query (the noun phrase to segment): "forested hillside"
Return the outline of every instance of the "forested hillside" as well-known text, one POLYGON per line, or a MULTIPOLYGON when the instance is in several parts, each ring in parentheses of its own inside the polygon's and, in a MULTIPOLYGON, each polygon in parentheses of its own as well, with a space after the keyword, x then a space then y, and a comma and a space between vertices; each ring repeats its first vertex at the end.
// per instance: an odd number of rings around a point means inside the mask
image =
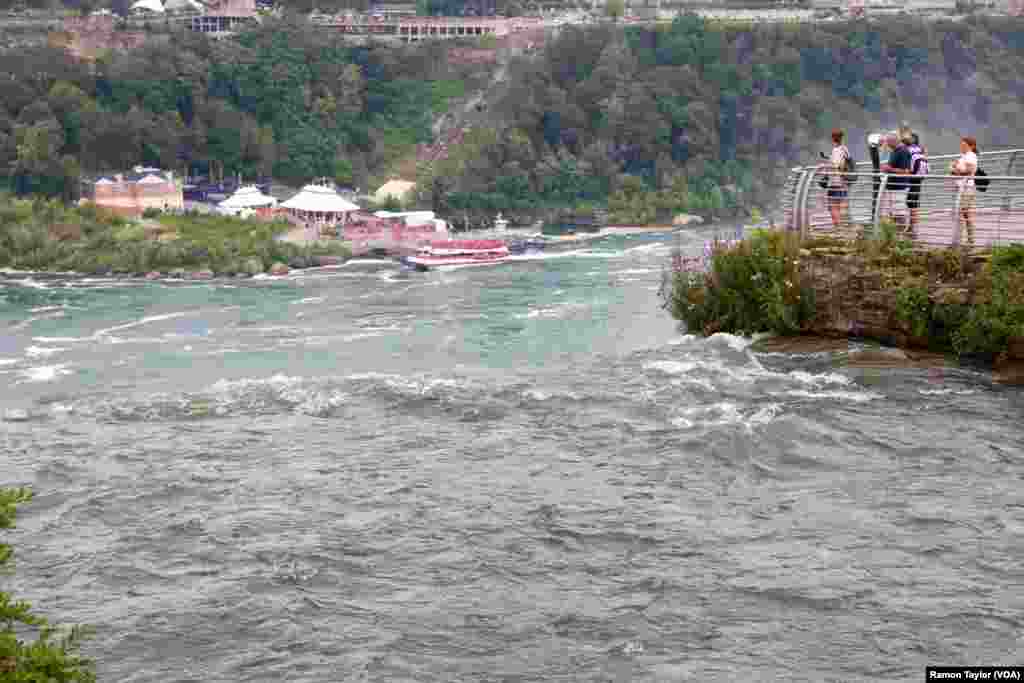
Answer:
POLYGON ((473 144, 435 170, 435 193, 453 207, 526 208, 542 203, 608 202, 621 220, 649 220, 655 209, 726 212, 732 207, 770 203, 788 166, 816 162, 818 149, 828 151, 827 131, 835 125, 848 129, 853 152, 865 160, 864 132, 907 119, 921 133, 933 152, 955 152, 957 130, 976 134, 983 148, 1022 144, 1024 128, 1019 71, 1024 64, 1024 21, 1008 18, 937 22, 903 19, 866 23, 761 26, 748 30, 710 24, 693 15, 656 30, 637 27, 570 29, 549 45, 540 59, 518 61, 510 71, 510 91, 493 109, 494 128, 476 133, 473 144))
MULTIPOLYGON (((853 152, 864 160, 863 132, 905 119, 922 132, 933 152, 953 150, 957 130, 976 134, 983 148, 1018 144, 1024 130, 1019 73, 1024 64, 1024 21, 1008 18, 926 23, 918 20, 740 28, 709 24, 692 15, 658 28, 610 27, 568 28, 536 55, 515 58, 505 74, 503 94, 484 104, 485 123, 470 132, 448 158, 419 168, 422 199, 439 209, 491 215, 495 210, 525 214, 554 208, 607 205, 619 220, 650 221, 657 211, 691 210, 719 215, 769 203, 788 166, 812 162, 827 145, 827 131, 835 124, 850 130, 853 152)), ((183 32, 130 53, 111 53, 93 65, 74 62, 55 47, 0 55, 0 169, 7 169, 15 190, 73 196, 79 171, 121 169, 139 162, 177 168, 219 160, 227 173, 268 173, 293 185, 323 174, 363 186, 412 154, 416 143, 430 140, 433 120, 457 97, 491 78, 490 65, 455 67, 447 61, 447 45, 348 47, 294 19, 268 22, 235 40, 218 42, 183 32)))
POLYGON ((72 195, 79 170, 121 170, 139 162, 179 169, 189 163, 201 168, 212 159, 221 162, 226 173, 265 174, 296 184, 322 174, 357 183, 430 137, 434 115, 443 111, 450 96, 462 94, 475 71, 448 66, 446 45, 412 47, 347 47, 297 20, 269 22, 234 41, 212 41, 201 35, 183 32, 129 53, 113 53, 91 65, 74 61, 60 50, 49 48, 12 52, 0 57, 0 168, 7 168, 16 191, 72 195))

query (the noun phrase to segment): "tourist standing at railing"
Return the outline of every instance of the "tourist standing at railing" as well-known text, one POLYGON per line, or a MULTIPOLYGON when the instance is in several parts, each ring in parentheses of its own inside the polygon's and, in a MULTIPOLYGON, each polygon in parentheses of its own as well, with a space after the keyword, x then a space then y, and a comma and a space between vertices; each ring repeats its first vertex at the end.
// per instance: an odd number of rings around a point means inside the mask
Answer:
POLYGON ((843 211, 848 204, 848 185, 845 173, 847 160, 851 157, 848 148, 843 144, 844 132, 838 128, 832 130, 831 136, 833 148, 829 158, 829 164, 830 168, 827 189, 827 200, 834 228, 838 228, 842 220, 843 211))
POLYGON ((908 148, 911 155, 911 162, 910 177, 908 183, 907 205, 909 212, 909 233, 912 238, 919 220, 919 211, 922 181, 924 176, 928 175, 929 169, 926 149, 920 145, 920 139, 916 133, 911 133, 912 140, 908 148))
POLYGON ((975 138, 970 136, 963 136, 960 145, 961 156, 952 163, 950 170, 952 175, 963 176, 956 181, 958 195, 959 213, 953 241, 954 246, 960 245, 961 229, 961 222, 966 227, 969 245, 974 247, 974 216, 976 192, 974 178, 978 168, 978 147, 975 138))
MULTIPOLYGON (((881 165, 881 171, 889 175, 885 189, 890 192, 901 192, 908 189, 908 178, 900 177, 910 175, 912 158, 909 146, 912 141, 912 134, 908 128, 901 127, 899 135, 894 142, 894 146, 887 162, 881 165)), ((890 207, 893 201, 890 196, 890 207)))

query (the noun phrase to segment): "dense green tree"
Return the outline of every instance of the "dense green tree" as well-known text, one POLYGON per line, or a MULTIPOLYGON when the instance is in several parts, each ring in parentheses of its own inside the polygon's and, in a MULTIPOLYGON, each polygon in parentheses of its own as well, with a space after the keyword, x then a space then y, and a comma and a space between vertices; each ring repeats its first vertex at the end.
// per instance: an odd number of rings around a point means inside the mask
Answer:
MULTIPOLYGON (((20 682, 95 683, 95 676, 91 662, 78 654, 78 646, 87 632, 79 627, 62 630, 51 626, 46 619, 34 613, 29 603, 17 600, 8 592, 0 591, 0 681, 20 682)), ((29 490, 0 488, 0 529, 9 529, 14 526, 16 507, 31 500, 32 494, 29 490)), ((9 545, 0 542, 0 569, 10 565, 14 553, 9 545)))
MULTIPOLYGON (((738 27, 685 14, 659 26, 566 27, 537 54, 513 59, 488 108, 489 126, 448 151, 448 158, 417 170, 425 200, 470 211, 504 207, 532 210, 564 203, 603 201, 621 189, 621 175, 636 175, 645 190, 619 198, 661 197, 678 178, 685 178, 690 205, 727 208, 739 201, 770 201, 786 166, 812 158, 828 127, 850 112, 863 112, 862 120, 898 121, 906 107, 929 113, 935 102, 947 103, 934 115, 979 132, 983 145, 1012 143, 1020 129, 1020 100, 1024 90, 1013 76, 1024 54, 1020 19, 923 22, 906 18, 872 25, 857 23, 738 27)), ((50 47, 0 52, 0 168, 20 190, 65 194, 68 156, 87 171, 123 169, 141 161, 177 168, 222 165, 226 174, 270 173, 291 184, 324 174, 362 184, 408 164, 417 145, 431 142, 435 116, 490 77, 487 67, 463 67, 447 63, 447 45, 349 45, 305 25, 303 17, 293 14, 255 26, 228 42, 180 30, 135 51, 105 55, 91 68, 50 47), (339 176, 338 159, 350 164, 339 176)))

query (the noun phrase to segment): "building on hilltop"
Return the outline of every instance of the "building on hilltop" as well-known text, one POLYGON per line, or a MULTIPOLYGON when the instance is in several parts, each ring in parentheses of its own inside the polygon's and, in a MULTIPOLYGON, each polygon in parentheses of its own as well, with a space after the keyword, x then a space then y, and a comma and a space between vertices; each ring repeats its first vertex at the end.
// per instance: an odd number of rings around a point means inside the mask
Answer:
POLYGON ((190 29, 197 32, 212 34, 221 34, 234 32, 240 24, 244 24, 254 20, 256 16, 256 0, 210 0, 204 7, 200 16, 190 17, 190 29))
POLYGON ((137 48, 143 44, 147 35, 140 31, 117 31, 117 18, 109 12, 103 13, 97 12, 85 17, 68 17, 63 20, 63 31, 50 33, 50 42, 52 46, 65 48, 75 59, 92 60, 107 50, 125 50, 137 48))
POLYGON ((136 166, 131 173, 108 175, 84 182, 80 203, 92 202, 101 207, 127 217, 139 217, 146 209, 169 210, 182 210, 184 206, 182 186, 171 171, 165 171, 155 168, 136 166))

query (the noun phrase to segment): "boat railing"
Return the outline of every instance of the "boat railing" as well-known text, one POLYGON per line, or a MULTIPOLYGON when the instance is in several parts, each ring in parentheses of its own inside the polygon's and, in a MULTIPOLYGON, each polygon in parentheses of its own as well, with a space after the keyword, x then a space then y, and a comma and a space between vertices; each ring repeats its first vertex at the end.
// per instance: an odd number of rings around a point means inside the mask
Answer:
POLYGON ((1018 163, 1024 164, 1024 150, 1012 149, 979 154, 979 166, 986 172, 987 187, 982 191, 980 182, 972 189, 962 176, 948 175, 949 164, 960 155, 929 156, 930 168, 942 172, 913 177, 920 187, 917 211, 913 213, 907 205, 908 193, 907 176, 872 172, 848 174, 853 180, 846 188, 847 196, 842 200, 838 224, 833 218, 828 190, 820 184, 833 171, 826 165, 792 168, 783 187, 780 205, 786 230, 798 231, 806 238, 826 235, 851 238, 866 234, 877 235, 884 221, 889 220, 911 231, 903 234, 917 245, 934 247, 963 244, 972 236, 975 247, 1024 242, 1024 175, 1019 175, 1018 163))

